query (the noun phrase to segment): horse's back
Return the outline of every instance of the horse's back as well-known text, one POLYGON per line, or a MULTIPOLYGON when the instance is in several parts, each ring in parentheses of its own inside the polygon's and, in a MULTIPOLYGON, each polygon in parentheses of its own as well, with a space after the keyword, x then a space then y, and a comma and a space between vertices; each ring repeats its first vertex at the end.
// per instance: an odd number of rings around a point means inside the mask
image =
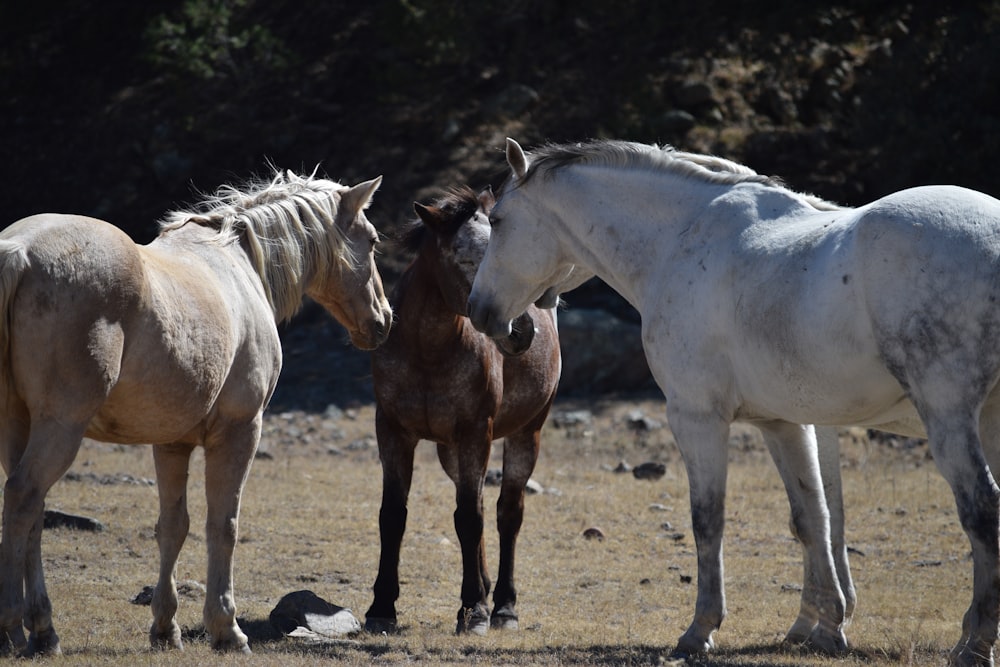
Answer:
MULTIPOLYGON (((703 275, 715 277, 693 282, 683 303, 702 310, 701 318, 673 318, 674 331, 684 331, 700 353, 679 357, 673 367, 693 378, 702 377, 706 366, 730 374, 743 418, 776 417, 798 422, 878 424, 886 421, 914 423, 915 416, 903 389, 918 366, 927 374, 936 356, 959 352, 953 343, 960 340, 966 366, 989 367, 987 382, 995 381, 997 363, 992 360, 1000 351, 981 332, 1000 330, 1000 279, 1000 202, 982 193, 949 186, 930 186, 898 192, 859 208, 830 211, 796 209, 786 217, 754 221, 748 232, 731 238, 725 252, 713 252, 703 275)), ((689 379, 684 386, 696 386, 697 380, 689 379)))

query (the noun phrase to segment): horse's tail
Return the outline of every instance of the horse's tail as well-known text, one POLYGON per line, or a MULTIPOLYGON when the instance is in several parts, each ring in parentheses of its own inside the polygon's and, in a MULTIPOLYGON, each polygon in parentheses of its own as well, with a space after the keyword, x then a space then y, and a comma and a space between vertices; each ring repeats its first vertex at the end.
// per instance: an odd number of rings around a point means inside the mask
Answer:
POLYGON ((30 264, 25 246, 17 241, 0 240, 0 372, 4 388, 9 387, 10 373, 10 333, 12 321, 11 303, 20 282, 21 277, 30 264))

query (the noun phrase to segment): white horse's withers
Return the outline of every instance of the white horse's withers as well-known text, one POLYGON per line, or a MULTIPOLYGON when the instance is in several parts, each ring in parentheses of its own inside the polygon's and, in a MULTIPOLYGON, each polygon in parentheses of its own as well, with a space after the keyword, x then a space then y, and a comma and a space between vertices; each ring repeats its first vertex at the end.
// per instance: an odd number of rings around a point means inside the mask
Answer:
POLYGON ((973 547, 974 592, 952 660, 959 664, 991 664, 1000 604, 1000 493, 987 464, 1000 471, 1000 204, 988 195, 956 187, 930 186, 899 192, 857 209, 842 208, 789 190, 747 168, 724 160, 621 141, 546 147, 528 156, 510 139, 506 154, 513 173, 492 213, 492 237, 469 299, 472 323, 494 337, 508 334, 510 320, 537 299, 548 301, 592 273, 603 279, 641 312, 645 355, 666 397, 668 418, 687 468, 698 557, 698 595, 693 622, 677 644, 679 652, 707 651, 726 612, 721 569, 728 426, 737 419, 758 425, 783 478, 792 508, 792 527, 805 549, 805 577, 800 615, 788 633, 791 641, 810 640, 823 650, 844 650, 843 624, 854 604, 845 545, 836 438, 818 448, 813 425, 855 424, 929 438, 934 459, 955 494, 960 519, 973 547))

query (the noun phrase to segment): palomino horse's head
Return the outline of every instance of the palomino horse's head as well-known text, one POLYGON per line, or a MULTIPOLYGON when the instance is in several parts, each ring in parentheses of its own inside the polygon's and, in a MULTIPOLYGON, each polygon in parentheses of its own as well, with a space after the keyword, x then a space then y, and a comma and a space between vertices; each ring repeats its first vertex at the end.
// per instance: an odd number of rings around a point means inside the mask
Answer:
MULTIPOLYGON (((446 303, 456 315, 465 315, 468 301, 476 273, 485 253, 490 236, 489 215, 495 203, 493 192, 489 188, 476 195, 470 188, 460 188, 429 206, 414 202, 414 210, 432 238, 421 238, 429 235, 415 234, 421 243, 413 249, 419 250, 421 258, 429 264, 439 289, 446 303)), ((495 339, 496 345, 505 355, 517 355, 527 351, 534 337, 535 326, 531 316, 525 312, 515 319, 509 334, 495 339)))
POLYGON ((534 303, 540 307, 555 307, 560 293, 583 282, 574 279, 574 267, 561 261, 557 239, 548 231, 539 226, 538 222, 551 216, 542 197, 526 185, 542 188, 546 185, 544 180, 529 181, 528 158, 517 142, 508 138, 506 154, 512 173, 490 215, 491 232, 490 241, 473 283, 467 307, 469 318, 477 329, 494 338, 508 337, 513 330, 514 318, 534 303))
POLYGON ((364 211, 383 179, 379 177, 341 190, 334 224, 328 234, 338 236, 343 243, 340 258, 324 266, 318 266, 307 287, 306 294, 322 305, 348 330, 352 344, 362 349, 374 349, 387 338, 391 324, 392 314, 374 258, 375 248, 379 240, 376 230, 366 217, 364 211))

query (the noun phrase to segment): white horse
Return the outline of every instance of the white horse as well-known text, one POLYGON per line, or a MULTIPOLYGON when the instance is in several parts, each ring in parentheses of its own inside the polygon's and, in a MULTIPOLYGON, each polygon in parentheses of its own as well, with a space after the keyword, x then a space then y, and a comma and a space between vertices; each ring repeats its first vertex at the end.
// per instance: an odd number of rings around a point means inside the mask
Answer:
POLYGON ((152 603, 152 646, 181 649, 181 632, 176 620, 175 564, 189 528, 186 489, 189 460, 195 446, 205 448, 208 569, 204 621, 215 649, 249 652, 246 636, 237 625, 232 576, 241 494, 260 436, 263 411, 277 382, 282 356, 276 323, 294 314, 307 294, 323 305, 348 329, 355 345, 371 350, 387 338, 392 316, 373 257, 377 233, 363 213, 382 177, 350 187, 289 172, 241 190, 226 186, 193 211, 172 212, 162 225, 159 237, 147 246, 137 246, 120 229, 100 220, 79 216, 44 214, 19 220, 0 234, 0 463, 6 473, 0 553, 0 654, 12 649, 26 655, 60 653, 42 570, 41 533, 45 495, 73 462, 84 436, 118 444, 152 443, 160 502, 156 533, 160 554, 159 577, 152 603))
POLYGON ((998 627, 1000 492, 989 469, 1000 470, 1000 204, 988 195, 956 187, 934 186, 906 190, 852 210, 791 191, 747 168, 722 159, 619 141, 546 147, 528 156, 510 139, 506 155, 513 172, 491 214, 492 236, 468 301, 473 325, 494 337, 508 335, 510 320, 538 300, 551 304, 554 296, 597 274, 641 312, 645 355, 666 397, 668 418, 687 466, 698 563, 698 595, 693 622, 679 640, 678 653, 707 651, 725 614, 722 555, 728 426, 737 419, 758 425, 783 478, 791 504, 791 524, 806 553, 801 611, 787 638, 793 641, 809 640, 826 651, 845 649, 844 625, 854 598, 844 546, 836 441, 818 450, 813 425, 858 424, 929 439, 935 462, 953 490, 961 523, 972 545, 974 588, 961 639, 950 656, 956 664, 990 665, 998 627))

